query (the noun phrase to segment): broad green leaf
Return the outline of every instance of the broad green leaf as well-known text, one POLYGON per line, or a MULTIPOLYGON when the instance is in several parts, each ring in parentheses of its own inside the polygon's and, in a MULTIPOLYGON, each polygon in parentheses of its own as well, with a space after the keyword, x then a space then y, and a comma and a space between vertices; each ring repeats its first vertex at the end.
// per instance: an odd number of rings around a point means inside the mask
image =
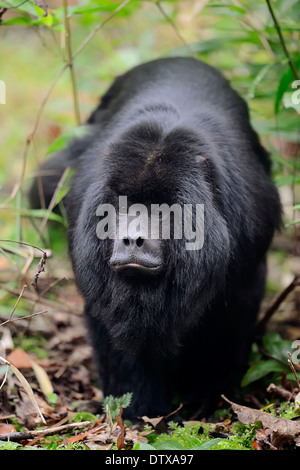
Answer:
POLYGON ((290 66, 286 71, 281 77, 281 78, 279 82, 278 88, 276 93, 274 106, 275 114, 279 114, 278 113, 280 109, 280 105, 282 101, 282 99, 286 91, 288 91, 291 84, 294 79, 293 73, 292 73, 290 66))
POLYGON ((212 439, 201 444, 190 449, 188 450, 209 450, 213 448, 215 446, 220 442, 224 441, 224 439, 218 438, 214 438, 216 439, 212 439))
POLYGON ((22 216, 24 216, 36 218, 41 218, 43 219, 46 215, 49 220, 50 220, 61 223, 62 225, 67 226, 66 222, 63 217, 62 217, 58 214, 52 212, 48 215, 46 209, 32 209, 18 208, 10 206, 0 205, 0 209, 6 209, 12 212, 14 212, 18 213, 22 216))
POLYGON ((300 182, 300 176, 294 176, 293 174, 289 174, 289 175, 280 176, 276 179, 275 180, 275 184, 277 187, 281 187, 285 185, 299 184, 300 182))
POLYGON ((91 126, 89 125, 81 125, 83 126, 76 127, 68 132, 62 135, 55 140, 48 149, 47 154, 47 155, 62 150, 74 139, 83 137, 87 135, 91 132, 91 126))
POLYGON ((157 450, 184 450, 184 447, 179 443, 170 439, 170 440, 163 441, 161 442, 156 442, 154 445, 157 450))
POLYGON ((18 17, 7 20, 2 22, 1 24, 4 25, 8 26, 11 25, 31 25, 32 23, 31 19, 29 17, 25 17, 25 16, 23 17, 18 17))
POLYGON ((286 223, 285 226, 286 227, 288 228, 289 227, 300 223, 300 219, 297 219, 297 220, 286 223))
POLYGON ((132 450, 150 450, 155 451, 156 449, 152 445, 145 443, 141 443, 139 442, 135 444, 132 450))
POLYGON ((287 361, 288 359, 287 351, 291 350, 291 341, 284 340, 278 333, 269 333, 264 335, 262 339, 262 345, 265 350, 274 358, 283 361, 287 361))
POLYGON ((65 171, 63 178, 62 186, 58 192, 57 197, 56 195, 55 205, 54 207, 59 204, 69 191, 70 190, 72 178, 75 171, 73 168, 67 168, 65 171))
MULTIPOLYGON (((286 66, 288 67, 281 77, 276 94, 274 106, 275 114, 278 114, 282 100, 284 95, 287 91, 291 91, 291 86, 292 82, 296 79, 294 76, 290 66, 286 66)), ((297 70, 300 65, 300 60, 293 62, 297 70)))
POLYGON ((288 365, 286 366, 279 362, 274 359, 269 359, 257 363, 250 367, 244 376, 241 382, 241 386, 244 387, 253 382, 263 377, 272 372, 288 372, 288 365))

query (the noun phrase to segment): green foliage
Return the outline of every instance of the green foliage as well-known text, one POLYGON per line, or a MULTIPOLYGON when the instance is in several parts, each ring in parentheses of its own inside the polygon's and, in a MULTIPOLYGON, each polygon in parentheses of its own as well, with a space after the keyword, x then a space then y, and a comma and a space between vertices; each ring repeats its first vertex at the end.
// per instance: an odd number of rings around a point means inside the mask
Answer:
POLYGON ((22 447, 21 444, 14 442, 10 442, 0 441, 0 450, 15 450, 20 447, 22 447))
POLYGON ((120 407, 121 405, 123 409, 128 407, 130 405, 132 398, 132 393, 129 392, 124 394, 120 397, 115 397, 111 395, 110 395, 106 397, 105 398, 103 402, 103 411, 106 412, 108 406, 110 411, 111 417, 114 418, 118 417, 120 412, 120 407))
POLYGON ((52 393, 47 395, 47 399, 50 405, 54 407, 55 407, 55 406, 58 402, 58 395, 56 393, 52 393))
POLYGON ((90 421, 94 424, 98 419, 98 417, 93 414, 89 412, 78 412, 70 419, 70 423, 82 422, 86 421, 90 421))
POLYGON ((41 440, 39 447, 35 448, 38 450, 64 450, 62 451, 69 450, 88 450, 87 446, 82 442, 78 442, 72 443, 73 442, 66 443, 64 437, 69 437, 67 436, 58 435, 54 435, 52 436, 47 436, 47 440, 41 440))
POLYGON ((40 334, 35 335, 37 336, 23 337, 16 337, 15 340, 15 346, 33 355, 39 359, 42 359, 47 357, 48 356, 46 347, 47 343, 47 340, 40 334))
POLYGON ((284 401, 280 403, 280 407, 276 408, 272 407, 269 408, 269 412, 275 416, 278 416, 279 413, 281 418, 292 419, 299 418, 300 410, 300 409, 296 409, 295 403, 292 401, 284 401))
POLYGON ((286 373, 289 380, 295 380, 295 378, 291 372, 288 363, 288 352, 291 350, 292 342, 282 339, 278 333, 268 333, 262 339, 262 352, 260 352, 255 344, 252 347, 252 354, 250 358, 251 365, 242 379, 241 386, 244 387, 272 373, 273 375, 273 381, 278 382, 280 379, 282 373, 286 373))
MULTIPOLYGON (((187 424, 184 426, 169 424, 170 434, 152 434, 148 439, 148 444, 136 443, 132 450, 221 450, 253 450, 252 443, 255 439, 255 434, 260 425, 245 425, 238 422, 233 425, 228 438, 211 438, 209 432, 214 430, 214 424, 187 424)), ((226 411, 228 417, 231 415, 226 411)))

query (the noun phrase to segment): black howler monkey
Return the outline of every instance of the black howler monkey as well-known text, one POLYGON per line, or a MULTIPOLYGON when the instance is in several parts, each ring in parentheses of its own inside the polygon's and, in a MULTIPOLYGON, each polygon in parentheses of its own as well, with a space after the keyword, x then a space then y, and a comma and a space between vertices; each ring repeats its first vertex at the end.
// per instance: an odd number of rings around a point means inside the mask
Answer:
MULTIPOLYGON (((265 276, 265 256, 275 229, 280 225, 280 205, 277 192, 270 179, 270 161, 250 123, 247 106, 222 75, 214 68, 198 60, 187 58, 169 58, 152 61, 134 68, 116 79, 88 120, 90 134, 74 142, 43 165, 42 170, 56 170, 42 179, 45 199, 48 204, 62 172, 68 166, 77 168, 71 188, 65 200, 69 223, 69 248, 78 287, 84 299, 87 324, 105 394, 119 396, 126 392, 133 392, 133 402, 125 413, 129 417, 164 415, 170 411, 172 396, 182 401, 187 411, 203 413, 231 384, 233 373, 239 372, 245 361, 264 288, 265 276), (121 237, 116 235, 122 218, 135 203, 147 209, 149 225, 128 230, 129 221, 121 237), (159 224, 163 203, 169 209, 170 237, 151 237, 152 205, 158 210, 159 224), (109 219, 99 227, 99 222, 107 217, 110 206, 117 216, 108 230, 109 219), (201 223, 202 232, 197 232, 196 207, 203 207, 201 223), (188 246, 188 233, 201 237, 201 244, 188 246), (172 206, 182 209, 182 222, 172 210, 172 206), (184 208, 192 208, 192 217, 184 219, 184 208), (100 238, 97 228, 114 235, 100 238), (119 210, 120 199, 128 204, 119 210)), ((36 180, 31 190, 32 205, 38 207, 38 185, 36 180)))

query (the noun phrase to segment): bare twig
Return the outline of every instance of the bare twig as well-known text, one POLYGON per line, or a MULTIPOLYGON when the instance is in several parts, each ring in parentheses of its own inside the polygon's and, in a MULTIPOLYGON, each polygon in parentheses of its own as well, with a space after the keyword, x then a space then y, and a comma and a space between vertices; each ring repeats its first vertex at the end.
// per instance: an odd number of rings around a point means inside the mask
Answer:
POLYGON ((295 276, 294 280, 287 286, 277 298, 274 302, 267 310, 264 315, 264 316, 258 323, 256 327, 257 330, 263 330, 269 320, 272 316, 277 310, 281 304, 285 299, 295 288, 296 287, 300 285, 300 278, 299 276, 295 276))
POLYGON ((33 280, 31 284, 36 290, 37 288, 37 283, 39 276, 41 272, 44 272, 46 263, 47 257, 46 253, 43 253, 41 258, 39 262, 33 277, 33 280))
POLYGON ((0 239, 0 242, 4 242, 11 243, 19 244, 25 246, 31 247, 36 249, 37 250, 41 251, 44 255, 47 255, 46 251, 45 251, 37 246, 24 242, 18 241, 7 239, 0 239))
POLYGON ((293 61, 291 58, 285 43, 281 30, 280 25, 277 19, 271 4, 270 0, 266 0, 267 5, 272 18, 274 23, 275 28, 277 32, 281 46, 287 59, 292 72, 294 76, 295 80, 299 79, 298 73, 295 66, 293 61))
POLYGON ((38 437, 42 437, 57 434, 63 432, 67 433, 75 428, 80 428, 88 426, 92 424, 90 421, 86 421, 82 422, 72 423, 60 426, 50 427, 46 429, 36 430, 31 431, 13 432, 5 434, 0 434, 0 441, 6 441, 19 442, 23 440, 29 440, 38 437))
POLYGON ((0 324, 0 328, 8 323, 13 323, 17 321, 24 320, 29 319, 27 318, 32 318, 32 317, 46 313, 48 313, 48 310, 44 310, 44 311, 37 312, 27 315, 26 315, 22 317, 14 318, 15 319, 10 318, 1 323, 0 324))
MULTIPOLYGON (((47 252, 38 247, 34 245, 24 242, 9 240, 7 240, 1 239, 0 242, 9 242, 31 247, 36 249, 42 252, 42 256, 40 262, 39 262, 33 277, 32 286, 37 289, 37 281, 41 272, 43 273, 47 258, 47 252)), ((24 291, 24 287, 22 293, 23 296, 24 291)))
POLYGON ((279 386, 272 383, 267 387, 266 391, 269 393, 271 393, 285 400, 289 401, 292 399, 293 395, 293 393, 280 386, 279 386))
POLYGON ((300 383, 295 369, 294 365, 292 361, 291 355, 288 351, 288 358, 289 356, 288 363, 295 377, 298 389, 300 389, 300 383))
POLYGON ((25 290, 27 287, 27 285, 24 285, 21 291, 21 293, 20 293, 16 303, 11 312, 10 316, 8 320, 8 322, 11 321, 13 315, 23 295, 25 290))

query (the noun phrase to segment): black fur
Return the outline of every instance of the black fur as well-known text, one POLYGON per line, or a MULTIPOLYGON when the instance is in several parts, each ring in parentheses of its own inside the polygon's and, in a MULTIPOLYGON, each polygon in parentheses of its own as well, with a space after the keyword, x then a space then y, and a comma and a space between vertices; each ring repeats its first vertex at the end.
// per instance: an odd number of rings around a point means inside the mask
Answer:
MULTIPOLYGON (((265 271, 265 256, 274 231, 280 225, 280 204, 276 190, 269 178, 270 164, 268 156, 250 125, 247 106, 220 73, 210 66, 193 59, 179 58, 158 60, 137 67, 117 78, 88 121, 93 135, 59 153, 60 172, 71 163, 77 170, 66 204, 69 221, 70 252, 78 287, 84 298, 87 323, 105 393, 118 396, 126 392, 133 392, 133 401, 126 415, 131 417, 163 415, 171 411, 171 397, 182 400, 187 411, 204 410, 232 385, 232 373, 240 371, 245 362, 260 302, 264 291, 265 271), (109 265, 113 241, 100 241, 96 234, 97 217, 96 210, 100 203, 110 203, 118 207, 118 195, 126 195, 130 203, 205 204, 205 237, 203 249, 196 251, 186 251, 185 240, 163 240, 164 270, 155 277, 126 277, 114 272, 109 265)), ((53 189, 47 190, 47 179, 43 178, 46 201, 50 199, 53 189)), ((35 182, 32 192, 32 202, 36 207, 37 189, 35 182)), ((50 160, 47 168, 56 167, 50 160)))

